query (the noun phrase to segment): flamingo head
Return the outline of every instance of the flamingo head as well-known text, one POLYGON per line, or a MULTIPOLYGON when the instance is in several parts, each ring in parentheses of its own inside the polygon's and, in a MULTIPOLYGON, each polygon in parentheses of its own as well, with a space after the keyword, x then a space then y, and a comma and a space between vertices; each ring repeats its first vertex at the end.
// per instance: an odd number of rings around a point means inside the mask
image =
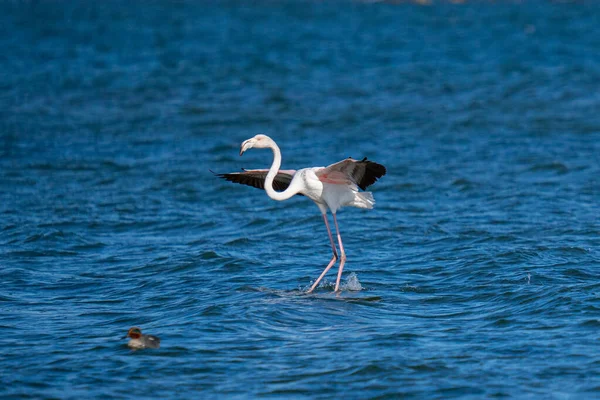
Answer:
POLYGON ((240 149, 240 156, 246 151, 251 148, 267 148, 271 147, 272 143, 273 142, 271 138, 263 134, 259 134, 243 142, 240 149))

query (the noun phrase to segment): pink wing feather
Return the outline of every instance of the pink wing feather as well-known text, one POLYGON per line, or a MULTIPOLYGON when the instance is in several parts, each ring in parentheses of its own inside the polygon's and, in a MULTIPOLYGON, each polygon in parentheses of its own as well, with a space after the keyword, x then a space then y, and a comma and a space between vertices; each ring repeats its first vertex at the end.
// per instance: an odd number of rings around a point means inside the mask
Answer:
POLYGON ((386 173, 386 169, 383 165, 370 161, 365 158, 359 161, 349 158, 328 166, 316 172, 317 177, 324 183, 337 184, 355 184, 363 190, 374 183, 386 173))

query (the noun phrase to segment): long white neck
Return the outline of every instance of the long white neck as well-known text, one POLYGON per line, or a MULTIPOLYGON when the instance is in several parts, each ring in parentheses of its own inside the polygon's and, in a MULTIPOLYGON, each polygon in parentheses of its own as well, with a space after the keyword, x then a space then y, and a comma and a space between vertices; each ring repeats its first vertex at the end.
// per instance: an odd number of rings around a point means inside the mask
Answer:
POLYGON ((280 168, 282 159, 280 150, 276 143, 272 139, 269 147, 273 150, 274 159, 272 164, 266 177, 264 186, 267 194, 271 199, 279 201, 287 200, 298 193, 298 189, 293 187, 290 185, 286 190, 282 192, 278 192, 274 190, 273 185, 274 179, 278 172, 280 168))

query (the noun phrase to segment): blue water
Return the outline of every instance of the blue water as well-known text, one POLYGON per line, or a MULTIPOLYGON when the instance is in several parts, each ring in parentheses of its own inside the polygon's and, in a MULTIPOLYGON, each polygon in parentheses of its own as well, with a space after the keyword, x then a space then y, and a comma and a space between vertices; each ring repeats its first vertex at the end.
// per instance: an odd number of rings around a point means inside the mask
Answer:
POLYGON ((0 21, 0 398, 314 398, 600 398, 600 11, 596 3, 496 2, 401 4, 341 2, 37 2, 3 2, 0 21), (378 205, 372 210, 344 209, 337 214, 348 258, 339 297, 333 292, 334 270, 313 295, 303 293, 330 260, 330 248, 318 208, 304 197, 275 203, 262 191, 217 179, 211 173, 270 166, 271 152, 253 149, 238 157, 240 142, 260 132, 272 136, 282 148, 284 169, 327 165, 347 157, 368 158, 386 165, 388 174, 371 187, 378 205), (161 349, 131 352, 122 338, 132 325, 163 339, 161 349))

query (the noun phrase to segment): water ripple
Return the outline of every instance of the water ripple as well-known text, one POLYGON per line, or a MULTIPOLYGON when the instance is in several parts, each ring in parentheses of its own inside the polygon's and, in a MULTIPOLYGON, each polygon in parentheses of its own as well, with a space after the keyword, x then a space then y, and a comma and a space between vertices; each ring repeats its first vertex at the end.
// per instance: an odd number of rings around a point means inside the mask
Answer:
POLYGON ((585 3, 353 2, 276 2, 245 4, 231 2, 120 4, 13 2, 5 6, 0 25, 4 73, 0 75, 0 333, 2 398, 168 398, 177 397, 230 398, 361 398, 536 397, 595 398, 600 390, 598 348, 600 261, 597 210, 600 143, 597 86, 600 80, 597 7, 585 3), (326 165, 349 156, 365 157, 385 164, 389 173, 372 188, 378 205, 372 210, 343 209, 337 214, 347 256, 340 293, 335 293, 336 265, 313 293, 305 293, 332 256, 319 210, 305 198, 274 203, 261 191, 217 179, 210 173, 269 167, 271 152, 252 149, 239 158, 239 142, 261 131, 274 137, 282 148, 284 168, 326 165), (160 350, 131 352, 122 338, 132 325, 162 338, 160 350))

